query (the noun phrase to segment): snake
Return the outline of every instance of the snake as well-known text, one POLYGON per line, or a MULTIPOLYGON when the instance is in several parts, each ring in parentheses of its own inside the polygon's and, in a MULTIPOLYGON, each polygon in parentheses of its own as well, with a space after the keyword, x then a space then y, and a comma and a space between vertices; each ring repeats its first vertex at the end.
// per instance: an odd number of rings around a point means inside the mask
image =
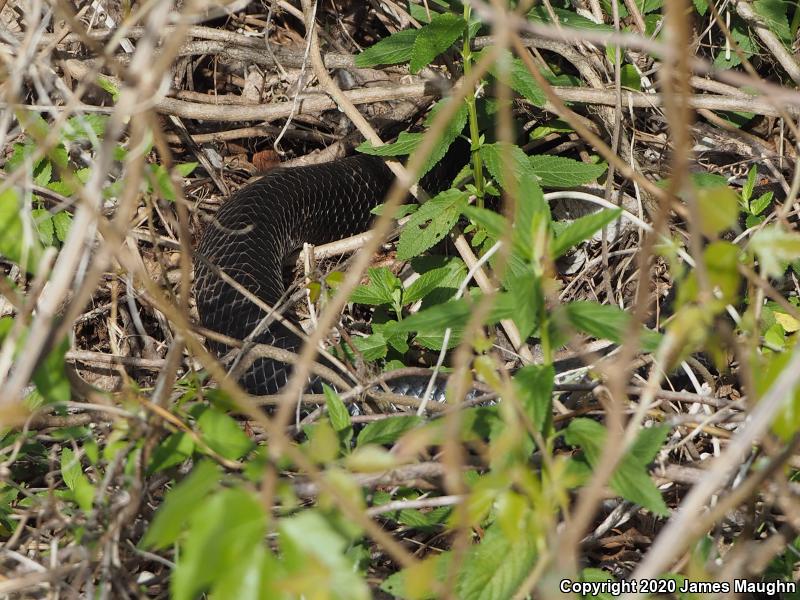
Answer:
MULTIPOLYGON (((329 243, 368 230, 374 217, 373 209, 383 202, 395 178, 382 157, 363 154, 357 155, 313 165, 277 168, 232 194, 223 204, 201 234, 194 263, 194 293, 201 324, 205 328, 235 339, 272 346, 294 352, 302 346, 302 340, 288 327, 274 320, 268 327, 252 335, 269 314, 240 290, 245 290, 273 308, 284 298, 287 288, 283 278, 283 261, 305 243, 317 245, 329 243)), ((286 385, 291 374, 291 365, 259 355, 238 379, 244 390, 253 395, 277 394, 286 385)), ((448 187, 469 156, 468 144, 460 137, 436 166, 419 182, 430 195, 448 187)), ((390 390, 399 394, 419 389, 421 383, 404 379, 390 390)), ((223 343, 211 340, 206 345, 220 357, 231 349, 223 343)))

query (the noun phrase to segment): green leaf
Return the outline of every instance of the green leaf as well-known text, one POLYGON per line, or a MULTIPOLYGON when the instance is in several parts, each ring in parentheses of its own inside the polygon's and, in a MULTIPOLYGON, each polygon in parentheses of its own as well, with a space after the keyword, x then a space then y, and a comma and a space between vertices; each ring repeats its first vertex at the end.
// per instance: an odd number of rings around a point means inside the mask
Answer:
POLYGON ((397 259, 404 260, 417 256, 440 241, 448 234, 459 218, 463 208, 467 205, 469 195, 458 190, 450 189, 441 193, 421 206, 419 210, 412 215, 401 233, 397 250, 397 259))
POLYGON ((757 169, 755 164, 749 169, 747 178, 741 192, 742 200, 743 198, 745 206, 749 211, 749 202, 752 197, 753 190, 755 185, 757 174, 757 169))
POLYGON ((65 336, 47 355, 37 366, 32 377, 34 384, 46 403, 65 403, 71 399, 71 386, 66 370, 65 354, 69 349, 69 339, 65 336))
POLYGON ((750 202, 750 211, 752 216, 759 215, 769 206, 772 201, 773 197, 773 191, 768 191, 763 194, 756 199, 750 202))
POLYGON ((41 241, 45 246, 50 246, 54 245, 56 238, 54 226, 52 217, 47 209, 33 209, 31 212, 33 219, 41 241))
POLYGON ((414 265, 415 270, 422 273, 405 291, 403 295, 404 304, 409 304, 425 298, 435 290, 440 289, 446 289, 451 290, 451 295, 457 289, 467 272, 465 265, 461 260, 452 258, 445 261, 444 266, 431 268, 422 272, 414 265))
POLYGON ((555 375, 555 371, 552 365, 528 365, 518 370, 513 379, 521 402, 528 416, 537 429, 542 432, 551 414, 552 400, 552 393, 555 375))
MULTIPOLYGON (((614 31, 612 27, 603 23, 597 23, 572 11, 553 6, 553 11, 559 22, 562 26, 570 28, 601 31, 609 32, 614 31)), ((542 5, 538 5, 528 12, 528 17, 533 20, 548 23, 552 21, 546 8, 542 5)))
MULTIPOLYGON (((599 339, 606 339, 620 344, 627 333, 630 315, 618 307, 587 301, 575 301, 563 306, 564 311, 568 320, 576 329, 599 339)), ((645 351, 652 351, 657 347, 661 337, 659 333, 642 328, 642 344, 645 351)))
MULTIPOLYGON (((733 18, 730 27, 732 38, 740 48, 746 58, 749 58, 758 51, 758 45, 750 36, 748 27, 738 18, 733 18)), ((739 65, 741 61, 738 54, 731 49, 727 55, 723 44, 718 50, 713 64, 715 68, 723 70, 731 69, 739 65)), ((704 2, 707 0, 694 0, 698 2, 704 2)))
MULTIPOLYGON (((529 101, 535 106, 542 107, 546 104, 547 98, 539 85, 528 70, 524 62, 518 58, 513 58, 510 52, 504 51, 490 69, 491 74, 499 79, 503 71, 498 66, 503 60, 510 63, 508 71, 509 79, 508 84, 511 88, 529 101)), ((480 55, 476 55, 476 59, 480 59, 480 55)))
POLYGON ((260 501, 255 494, 240 488, 224 489, 198 503, 199 507, 190 516, 187 536, 171 581, 171 597, 175 600, 194 600, 199 593, 209 588, 215 593, 218 582, 225 581, 231 570, 238 568, 244 558, 258 551, 261 546, 266 527, 266 516, 260 501))
POLYGON ((578 161, 566 157, 546 155, 535 155, 529 157, 529 161, 535 173, 539 178, 542 187, 565 188, 578 186, 592 182, 605 173, 608 167, 604 164, 591 164, 578 161))
POLYGON ((183 463, 191 456, 194 451, 195 445, 191 436, 183 432, 176 432, 169 435, 157 445, 153 452, 148 469, 148 474, 155 473, 183 463))
POLYGON ((405 62, 411 60, 414 43, 420 31, 413 28, 397 32, 366 49, 354 58, 354 62, 356 67, 370 67, 380 65, 390 65, 405 62))
POLYGON ((365 142, 359 145, 355 150, 369 155, 389 157, 404 156, 411 154, 418 148, 425 134, 424 132, 407 132, 403 131, 398 136, 397 140, 392 143, 379 146, 374 146, 369 142, 365 142))
POLYGON ((491 238, 496 240, 502 238, 504 232, 507 226, 507 220, 501 215, 493 211, 474 206, 468 205, 462 209, 462 213, 467 217, 485 229, 491 238))
POLYGON ((78 115, 69 118, 63 132, 63 139, 67 141, 77 141, 90 140, 90 131, 95 137, 99 138, 103 136, 109 116, 95 113, 88 113, 90 114, 78 115))
POLYGON ((368 272, 370 283, 366 285, 360 285, 353 292, 350 297, 350 301, 356 303, 376 306, 379 305, 387 305, 391 306, 395 301, 396 292, 402 289, 402 283, 388 268, 384 267, 378 268, 370 268, 368 272))
POLYGON ((451 556, 451 552, 444 552, 440 554, 430 554, 415 565, 394 573, 384 580, 380 587, 385 592, 397 598, 412 600, 433 600, 442 596, 437 592, 436 586, 447 579, 451 556))
POLYGON ((493 524, 486 531, 482 542, 472 548, 457 577, 458 585, 457 597, 461 600, 507 599, 512 597, 533 567, 537 555, 534 535, 525 535, 513 541, 506 537, 498 524, 493 524))
POLYGON ((748 244, 748 249, 758 257, 759 265, 762 272, 769 277, 779 277, 783 274, 788 263, 796 260, 800 253, 800 234, 794 231, 788 232, 776 224, 763 228, 755 233, 748 244))
POLYGON ((71 448, 63 448, 61 455, 61 472, 63 480, 73 495, 73 497, 80 508, 85 512, 91 511, 93 503, 94 493, 94 487, 83 472, 80 461, 71 448))
POLYGON ((167 493, 145 535, 140 543, 141 547, 152 549, 161 549, 173 544, 184 530, 184 527, 189 518, 204 504, 197 499, 204 499, 216 488, 220 480, 221 472, 216 464, 207 460, 202 460, 197 464, 189 475, 175 487, 167 493))
POLYGON ((359 433, 357 440, 357 446, 361 447, 367 444, 375 444, 380 445, 393 443, 398 439, 406 432, 423 422, 423 418, 413 415, 404 415, 393 417, 370 423, 359 433))
POLYGON ((462 17, 449 13, 445 13, 433 17, 428 25, 422 26, 413 44, 410 65, 410 70, 413 75, 429 64, 440 54, 447 50, 461 35, 466 27, 466 23, 462 17))
POLYGON ((228 600, 232 599, 251 600, 290 600, 290 596, 277 585, 277 580, 286 574, 281 563, 261 545, 257 545, 246 555, 242 556, 240 560, 231 566, 230 570, 220 573, 209 596, 210 600, 228 600))
MULTIPOLYGON (((419 177, 423 176, 429 171, 444 157, 453 141, 461 134, 467 122, 468 112, 466 105, 462 103, 457 110, 438 140, 420 172, 419 177)), ((417 150, 427 132, 414 133, 402 132, 395 143, 374 147, 370 142, 364 142, 355 149, 363 153, 376 156, 401 156, 411 154, 417 150)), ((436 115, 450 99, 443 99, 432 108, 424 124, 429 127, 436 115)))
POLYGON ((739 212, 739 203, 735 192, 730 188, 726 186, 714 188, 701 188, 696 190, 696 195, 700 220, 700 229, 706 237, 714 237, 719 233, 730 228, 736 223, 739 212))
POLYGON ((487 168, 494 179, 499 182, 502 187, 507 189, 508 183, 505 179, 508 173, 515 177, 518 184, 525 175, 532 179, 536 179, 536 175, 528 157, 520 147, 514 145, 499 143, 481 145, 480 152, 481 156, 487 168))
POLYGON ((622 209, 604 209, 597 212, 588 214, 573 221, 566 226, 555 239, 551 247, 552 254, 553 258, 557 258, 563 255, 572 248, 592 236, 603 227, 617 219, 621 213, 622 209))
POLYGON ((352 426, 349 412, 346 406, 336 391, 326 384, 323 384, 323 389, 326 399, 326 404, 328 411, 328 417, 333 428, 337 433, 346 430, 352 426))
POLYGON ((4 257, 12 262, 24 267, 28 272, 35 274, 42 251, 41 246, 35 232, 25 235, 23 222, 21 218, 21 203, 14 188, 10 188, 0 193, 0 256, 4 257))
POLYGON ((636 91, 641 91, 641 76, 635 66, 630 64, 625 64, 620 68, 621 82, 622 87, 636 91))
POLYGON ((740 278, 738 267, 742 253, 739 247, 732 243, 725 241, 716 241, 711 243, 704 249, 703 254, 709 280, 711 287, 719 290, 722 295, 721 300, 725 303, 735 303, 739 288, 740 278))
POLYGON ((361 353, 365 361, 372 361, 383 358, 387 355, 388 350, 387 341, 383 334, 378 332, 366 337, 356 336, 352 337, 353 344, 361 353))
POLYGON ((58 240, 63 243, 67 238, 72 222, 72 215, 65 211, 59 211, 52 218, 55 235, 58 240))
MULTIPOLYGON (((611 488, 622 497, 643 507, 660 516, 668 515, 669 511, 658 489, 650 478, 647 467, 662 444, 668 432, 668 427, 658 427, 654 431, 642 430, 633 446, 620 461, 610 481, 611 488)), ((607 431, 602 425, 590 419, 578 418, 571 421, 565 432, 565 441, 569 444, 581 447, 589 463, 595 468, 601 459, 603 448, 607 438, 607 431)))
POLYGON ((175 165, 174 169, 181 177, 186 177, 192 173, 197 168, 199 163, 195 162, 190 162, 186 163, 182 163, 175 165))
POLYGON ((203 434, 203 439, 211 449, 228 459, 233 460, 239 459, 252 449, 254 445, 252 441, 241 429, 237 421, 227 414, 212 407, 204 407, 196 423, 203 434))
POLYGON ((786 14, 788 6, 793 5, 795 10, 797 10, 797 6, 781 0, 755 0, 752 4, 753 9, 767 27, 780 38, 783 43, 788 45, 792 43, 793 39, 786 14))
POLYGON ((513 320, 517 327, 522 338, 526 339, 535 331, 539 324, 539 314, 544 301, 540 280, 531 269, 527 269, 524 273, 510 276, 504 284, 512 299, 515 308, 513 320))
POLYGON ((116 84, 112 79, 105 77, 101 75, 98 75, 96 82, 99 87, 100 87, 112 96, 112 101, 117 102, 120 95, 120 91, 116 84))
POLYGON ((298 515, 280 520, 279 528, 279 539, 288 573, 284 585, 289 585, 294 597, 318 598, 321 590, 325 591, 324 597, 336 600, 368 600, 370 596, 369 589, 345 551, 350 542, 337 531, 317 511, 307 510, 298 515))

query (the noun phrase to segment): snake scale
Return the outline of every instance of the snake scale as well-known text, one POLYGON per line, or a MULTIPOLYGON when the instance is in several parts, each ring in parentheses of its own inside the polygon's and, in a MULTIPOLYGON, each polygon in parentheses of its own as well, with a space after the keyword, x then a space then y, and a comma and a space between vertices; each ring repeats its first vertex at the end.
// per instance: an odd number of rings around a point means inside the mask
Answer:
MULTIPOLYGON (((380 157, 357 155, 322 164, 291 168, 278 168, 235 192, 223 205, 205 229, 197 249, 199 256, 195 261, 194 291, 201 323, 206 328, 240 340, 246 339, 267 314, 218 275, 218 269, 270 306, 277 305, 286 290, 283 275, 284 258, 305 244, 324 244, 367 230, 374 216, 370 211, 383 201, 393 181, 393 175, 380 157)), ((279 361, 258 357, 239 380, 242 386, 250 395, 276 394, 288 381, 290 367, 279 361)), ((419 182, 431 194, 448 186, 468 158, 467 143, 457 140, 439 164, 419 182)), ((302 341, 286 327, 273 322, 267 330, 253 337, 252 341, 297 352, 302 341)), ((209 347, 220 356, 229 349, 219 342, 209 342, 209 347)), ((409 393, 409 382, 405 380, 403 389, 392 389, 400 393, 409 393)))

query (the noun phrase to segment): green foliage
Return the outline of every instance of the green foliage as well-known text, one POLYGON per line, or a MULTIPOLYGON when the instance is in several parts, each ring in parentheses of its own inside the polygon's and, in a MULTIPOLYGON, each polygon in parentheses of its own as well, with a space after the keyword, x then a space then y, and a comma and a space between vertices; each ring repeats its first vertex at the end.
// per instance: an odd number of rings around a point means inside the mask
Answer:
POLYGON ((411 217, 404 228, 399 241, 397 253, 399 259, 404 260, 414 257, 431 248, 443 239, 448 234, 459 218, 463 208, 467 206, 468 194, 456 190, 446 190, 421 206, 411 217))
MULTIPOLYGON (((664 427, 641 429, 635 443, 623 457, 610 481, 612 488, 625 499, 638 504, 658 515, 667 515, 669 512, 660 493, 648 475, 647 466, 655 457, 665 439, 668 429, 664 427)), ((565 441, 572 445, 580 446, 584 453, 585 458, 592 467, 596 467, 602 456, 602 450, 608 434, 601 424, 589 419, 579 418, 571 421, 565 432, 565 441)))

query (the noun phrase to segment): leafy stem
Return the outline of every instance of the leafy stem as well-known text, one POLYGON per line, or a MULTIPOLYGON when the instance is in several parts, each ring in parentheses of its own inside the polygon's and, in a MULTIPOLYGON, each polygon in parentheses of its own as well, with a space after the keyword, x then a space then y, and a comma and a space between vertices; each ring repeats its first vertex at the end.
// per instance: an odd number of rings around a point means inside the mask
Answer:
MULTIPOLYGON (((481 139, 478 124, 476 101, 476 93, 474 89, 465 99, 468 109, 468 118, 470 134, 473 174, 477 198, 477 205, 482 208, 484 204, 484 183, 482 161, 479 151, 481 139)), ((473 58, 471 47, 471 33, 469 25, 471 16, 471 6, 465 2, 463 16, 467 26, 464 31, 464 38, 462 54, 464 69, 464 75, 468 76, 471 70, 473 58)))

